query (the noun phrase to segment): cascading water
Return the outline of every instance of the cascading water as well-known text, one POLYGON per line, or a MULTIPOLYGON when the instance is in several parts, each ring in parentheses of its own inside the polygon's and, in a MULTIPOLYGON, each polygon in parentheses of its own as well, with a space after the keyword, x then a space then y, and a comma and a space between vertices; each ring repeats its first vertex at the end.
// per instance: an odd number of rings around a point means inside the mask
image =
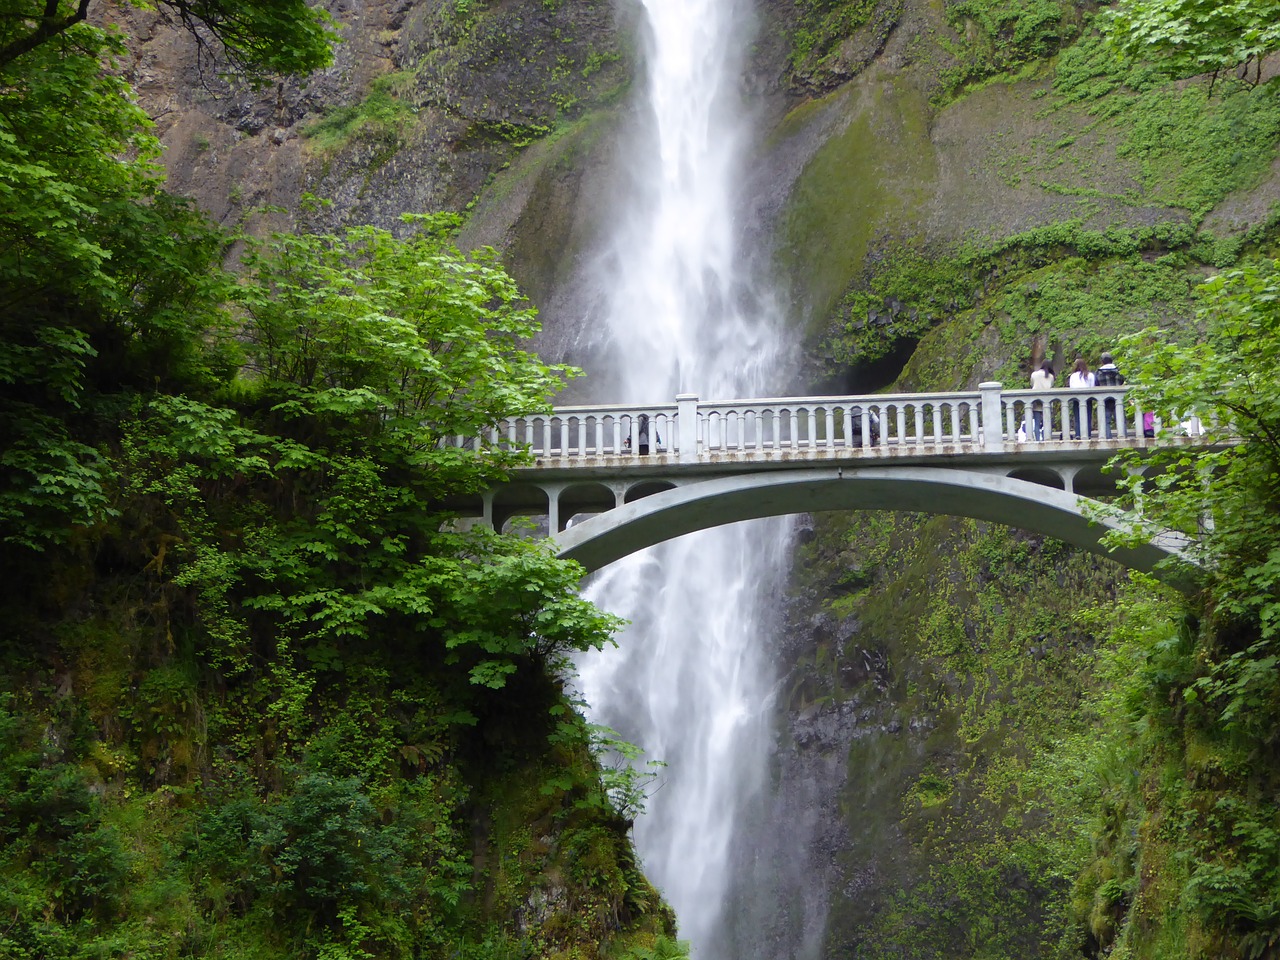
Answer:
MULTIPOLYGON (((785 570, 789 523, 765 520, 689 536, 612 565, 587 588, 591 598, 633 622, 616 648, 580 662, 580 685, 595 718, 668 764, 635 833, 647 872, 676 910, 682 933, 701 960, 733 958, 723 913, 734 879, 735 828, 765 783, 771 741, 770 698, 774 681, 766 637, 785 570)), ((760 396, 778 390, 789 364, 784 355, 780 317, 746 272, 735 235, 734 212, 742 207, 735 191, 749 131, 739 83, 753 17, 741 0, 642 0, 647 19, 646 82, 629 174, 634 181, 612 213, 616 227, 602 270, 608 305, 593 354, 600 359, 590 378, 597 401, 670 402, 678 392, 695 392, 708 399, 760 396)))

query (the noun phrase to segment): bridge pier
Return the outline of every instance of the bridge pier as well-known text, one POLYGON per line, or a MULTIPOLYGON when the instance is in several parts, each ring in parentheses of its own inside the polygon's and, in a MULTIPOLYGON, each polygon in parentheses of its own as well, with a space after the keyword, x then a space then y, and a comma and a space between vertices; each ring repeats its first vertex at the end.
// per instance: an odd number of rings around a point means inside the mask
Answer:
POLYGON ((1069 494, 1074 494, 1074 484, 1075 478, 1082 468, 1078 466, 1067 465, 1059 468, 1058 472, 1063 481, 1063 490, 1069 494))

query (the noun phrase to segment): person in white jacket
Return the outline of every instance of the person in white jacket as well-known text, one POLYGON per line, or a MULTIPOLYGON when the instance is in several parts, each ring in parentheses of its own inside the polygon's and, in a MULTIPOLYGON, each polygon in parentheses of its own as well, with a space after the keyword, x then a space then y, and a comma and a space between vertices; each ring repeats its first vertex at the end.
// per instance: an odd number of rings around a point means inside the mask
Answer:
MULTIPOLYGON (((1073 435, 1073 439, 1089 439, 1091 432, 1091 417, 1087 402, 1085 406, 1082 431, 1081 404, 1079 400, 1070 401, 1073 435)), ((1089 389, 1095 387, 1095 379, 1086 362, 1083 358, 1077 358, 1068 382, 1068 386, 1073 389, 1089 389)))
MULTIPOLYGON (((1032 390, 1048 390, 1052 388, 1054 380, 1054 371, 1050 362, 1046 359, 1039 367, 1031 373, 1030 384, 1032 390)), ((1036 441, 1041 441, 1045 439, 1044 422, 1044 401, 1037 400, 1032 402, 1032 415, 1033 436, 1036 441)))

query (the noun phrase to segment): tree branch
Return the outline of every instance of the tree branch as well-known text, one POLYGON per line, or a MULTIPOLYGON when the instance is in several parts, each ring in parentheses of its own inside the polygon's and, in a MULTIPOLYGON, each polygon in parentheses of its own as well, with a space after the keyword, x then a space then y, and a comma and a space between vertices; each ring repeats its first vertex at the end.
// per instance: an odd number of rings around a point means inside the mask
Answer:
POLYGON ((78 0, 77 10, 62 19, 58 17, 59 0, 46 0, 44 13, 40 16, 36 29, 27 35, 11 42, 0 49, 0 68, 6 66, 16 58, 33 50, 76 24, 85 20, 91 0, 78 0))

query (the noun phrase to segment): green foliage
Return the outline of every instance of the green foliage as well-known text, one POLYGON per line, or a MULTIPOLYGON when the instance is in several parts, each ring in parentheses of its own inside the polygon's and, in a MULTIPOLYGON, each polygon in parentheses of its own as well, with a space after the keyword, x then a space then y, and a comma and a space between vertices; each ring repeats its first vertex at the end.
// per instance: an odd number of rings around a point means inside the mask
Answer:
POLYGON ((1130 479, 1134 494, 1142 497, 1144 520, 1196 535, 1187 552, 1209 575, 1216 613, 1226 621, 1239 620, 1256 625, 1261 642, 1280 636, 1280 529, 1275 508, 1275 479, 1280 468, 1280 391, 1275 390, 1273 371, 1280 358, 1280 263, 1251 263, 1213 279, 1201 289, 1202 341, 1185 345, 1170 343, 1152 329, 1131 337, 1123 346, 1137 375, 1139 403, 1161 415, 1170 427, 1189 416, 1199 416, 1207 431, 1206 441, 1224 441, 1220 448, 1187 447, 1178 443, 1171 430, 1151 461, 1164 471, 1148 481, 1130 479))
POLYGON ((519 668, 556 663, 563 652, 606 643, 616 622, 577 597, 578 568, 554 560, 540 544, 479 533, 449 533, 431 507, 453 493, 477 490, 523 458, 521 451, 458 448, 451 438, 477 435, 496 419, 544 406, 566 370, 542 365, 517 345, 536 328, 531 313, 520 308, 513 284, 489 257, 464 259, 437 228, 422 230, 401 241, 376 228, 353 228, 341 236, 276 236, 251 245, 234 299, 243 316, 244 378, 231 393, 236 401, 227 407, 179 398, 156 398, 127 432, 122 467, 133 496, 162 499, 171 518, 158 530, 176 567, 173 585, 193 592, 202 613, 200 653, 205 663, 235 673, 248 668, 250 634, 275 635, 271 648, 303 670, 278 691, 282 720, 292 699, 305 700, 312 670, 337 671, 346 645, 372 637, 385 624, 412 631, 482 686, 499 689, 519 668), (240 525, 250 515, 255 529, 228 537, 217 530, 240 525), (228 485, 239 490, 237 503, 222 503, 218 496, 228 485))
POLYGON ((1081 105, 1100 128, 1114 132, 1120 157, 1136 161, 1135 172, 1142 185, 1141 201, 1154 201, 1189 210, 1196 222, 1231 191, 1253 186, 1269 169, 1280 134, 1280 108, 1273 97, 1228 84, 1212 99, 1205 87, 1173 85, 1150 66, 1117 61, 1102 39, 1092 33, 1063 53, 1055 66, 1053 111, 1072 105, 1081 105))
POLYGON ((800 19, 793 35, 790 59, 793 70, 811 72, 822 69, 825 60, 839 44, 868 22, 877 8, 877 0, 804 0, 800 5, 800 19))
MULTIPOLYGON (((1191 223, 1170 222, 1136 229, 1090 229, 1086 219, 1068 219, 995 240, 971 242, 952 249, 927 249, 909 240, 882 238, 867 255, 863 273, 837 307, 840 329, 831 351, 840 363, 874 363, 958 316, 973 337, 980 322, 999 321, 1009 343, 1024 342, 1029 333, 1066 341, 1106 339, 1147 322, 1153 312, 1168 319, 1188 315, 1187 288, 1199 279, 1200 265, 1227 267, 1274 225, 1270 219, 1256 225, 1249 238, 1213 237, 1194 228, 1230 194, 1255 187, 1271 168, 1280 134, 1280 99, 1231 84, 1211 99, 1203 86, 1176 85, 1150 66, 1119 61, 1098 34, 1090 30, 1061 52, 1053 63, 1053 85, 1041 114, 1074 135, 1051 142, 1030 141, 1002 164, 1010 186, 1031 180, 1050 191, 1081 198, 1082 218, 1095 209, 1085 198, 1103 197, 1111 205, 1147 208, 1156 204, 1187 211, 1191 223), (1106 192, 1097 175, 1098 149, 1113 149, 1129 181, 1106 192)), ((908 382, 924 386, 970 376, 953 365, 947 370, 912 372, 908 382)), ((954 357, 955 342, 943 349, 954 357)))
POLYGON ((1080 32, 1080 22, 1073 5, 1056 0, 966 0, 946 7, 948 21, 965 39, 964 44, 948 49, 959 61, 943 73, 944 88, 953 93, 968 84, 1015 70, 1025 64, 1049 58, 1076 38, 1080 32))
POLYGON ((1280 692, 1275 679, 1280 543, 1276 498, 1278 409, 1269 369, 1277 358, 1276 298, 1280 265, 1264 261, 1248 263, 1209 282, 1201 290, 1201 335, 1195 342, 1167 343, 1162 331, 1149 330, 1126 339, 1123 350, 1140 403, 1160 414, 1167 428, 1155 450, 1127 485, 1141 500, 1145 531, 1169 526, 1195 535, 1186 552, 1200 564, 1205 589, 1194 605, 1201 616, 1179 625, 1171 616, 1152 618, 1125 643, 1124 675, 1101 712, 1108 725, 1101 750, 1091 746, 1097 789, 1094 855, 1076 882, 1075 916, 1102 950, 1127 950, 1133 957, 1184 956, 1191 958, 1268 956, 1280 938, 1280 856, 1275 842, 1280 823, 1274 763, 1280 692), (1193 414, 1203 417, 1210 446, 1187 442, 1174 426, 1193 414))
MULTIPOLYGON (((331 44, 339 38, 330 28, 331 19, 325 10, 309 6, 302 0, 278 0, 269 4, 250 0, 158 0, 157 6, 163 14, 180 22, 202 48, 217 48, 232 67, 251 80, 260 83, 276 74, 309 72, 332 63, 331 44)), ((86 37, 84 22, 92 0, 5 0, 0 8, 0 70, 35 52, 43 54, 59 40, 68 40, 73 47, 86 37)), ((139 0, 131 0, 137 7, 152 8, 152 4, 139 0)))
POLYGON ((616 960, 687 960, 690 954, 690 944, 686 941, 678 941, 661 935, 652 938, 651 944, 633 946, 617 956, 616 960))
POLYGON ((76 31, 82 54, 61 57, 51 45, 22 58, 29 70, 4 76, 0 89, 0 383, 0 540, 36 548, 66 539, 73 527, 101 520, 107 508, 109 473, 96 446, 104 428, 128 413, 139 390, 185 389, 206 379, 223 358, 201 344, 218 322, 215 304, 223 288, 215 268, 223 240, 194 210, 160 192, 155 176, 156 139, 118 74, 101 70, 99 59, 122 55, 122 42, 82 27, 76 31))
POLYGON ((302 776, 288 794, 265 804, 250 796, 232 800, 210 809, 196 825, 185 855, 206 888, 215 889, 235 910, 283 918, 302 913, 340 930, 350 923, 343 910, 375 909, 397 913, 421 912, 443 918, 456 908, 470 888, 471 874, 455 812, 440 802, 429 780, 395 792, 396 808, 379 809, 362 780, 315 773, 302 776))
POLYGON ((273 412, 284 421, 307 415, 350 419, 369 430, 373 419, 384 421, 372 432, 406 448, 414 462, 481 472, 448 480, 463 488, 494 476, 519 456, 487 450, 488 469, 475 456, 439 447, 445 437, 474 436, 497 419, 546 407, 570 369, 542 365, 519 344, 538 330, 533 311, 524 306, 514 283, 489 251, 465 258, 447 238, 456 218, 409 216, 404 221, 419 228, 402 241, 378 227, 352 227, 340 235, 278 235, 252 246, 244 261, 249 282, 236 289, 235 298, 246 319, 247 363, 273 412))
POLYGON ((260 83, 276 74, 307 73, 332 64, 332 45, 340 39, 331 27, 332 21, 326 10, 309 5, 303 0, 277 0, 271 3, 261 3, 254 0, 159 0, 162 9, 167 8, 195 34, 195 23, 208 28, 220 44, 227 59, 240 73, 260 83))
POLYGON ((571 773, 549 780, 543 788, 543 792, 570 791, 581 796, 574 801, 574 809, 594 809, 611 814, 630 824, 642 814, 650 786, 656 782, 666 762, 649 759, 641 769, 636 763, 645 752, 642 748, 623 739, 616 731, 602 725, 582 723, 580 716, 570 710, 568 704, 556 704, 551 709, 551 714, 557 718, 555 731, 550 738, 551 742, 572 750, 588 750, 598 763, 599 769, 586 781, 574 777, 571 773))
POLYGON ((411 72, 397 72, 378 77, 372 83, 368 95, 357 104, 329 109, 322 118, 304 127, 303 133, 318 151, 328 153, 338 152, 358 137, 374 140, 384 140, 396 144, 412 121, 417 110, 403 99, 413 78, 411 72))
POLYGON ((1269 0, 1122 0, 1102 14, 1102 23, 1114 48, 1127 57, 1154 61, 1159 68, 1176 77, 1182 78, 1211 73, 1216 77, 1221 71, 1242 67, 1246 77, 1249 64, 1256 64, 1260 76, 1263 57, 1280 46, 1280 3, 1269 0))
POLYGON ((838 350, 842 361, 874 361, 888 354, 899 340, 916 340, 944 318, 972 305, 974 288, 980 267, 969 258, 931 255, 915 243, 892 244, 891 252, 882 258, 877 257, 869 266, 867 282, 845 295, 839 306, 844 329, 852 338, 846 342, 851 349, 838 350))
POLYGON ((129 870, 129 859, 117 832, 102 822, 99 801, 89 792, 75 764, 48 744, 40 745, 33 733, 11 709, 7 697, 0 701, 0 876, 11 877, 26 868, 31 880, 0 881, 0 898, 13 906, 13 920, 0 935, 0 945, 37 950, 41 935, 41 912, 50 911, 62 922, 74 923, 109 916, 120 900, 129 870))
MULTIPOLYGON (((452 243, 450 218, 410 218, 402 238, 367 227, 325 236, 229 237, 161 189, 155 140, 115 62, 124 42, 80 24, 59 42, 38 44, 0 69, 0 508, 3 689, 23 692, 0 708, 0 954, 24 959, 214 956, 227 960, 528 957, 545 944, 590 959, 618 931, 673 923, 639 872, 617 812, 553 790, 534 815, 565 852, 557 863, 534 857, 507 875, 504 899, 489 899, 489 866, 513 855, 490 825, 509 816, 504 779, 570 764, 576 792, 608 797, 589 751, 572 752, 548 739, 547 707, 564 703, 557 672, 567 652, 608 643, 617 622, 579 598, 580 568, 556 560, 541 543, 455 529, 448 498, 481 489, 526 456, 482 442, 459 447, 503 417, 546 407, 570 369, 543 365, 523 346, 538 324, 491 251, 465 257, 452 243), (539 922, 518 921, 552 886, 564 905, 539 922), (220 265, 233 238, 245 242, 244 269, 233 279, 220 265)), ((239 27, 260 31, 298 6, 255 4, 239 27)), ((267 67, 295 54, 278 30, 267 67)), ((203 6, 210 17, 242 7, 203 6)))
MULTIPOLYGON (((950 252, 927 251, 913 244, 890 244, 871 264, 867 281, 843 297, 841 311, 849 311, 830 347, 833 358, 842 363, 864 363, 886 357, 904 341, 918 341, 943 324, 965 317, 970 337, 992 323, 1006 343, 1024 343, 1038 336, 1090 355, 1109 348, 1115 335, 1144 327, 1154 316, 1172 325, 1190 309, 1190 292, 1197 279, 1187 255, 1154 257, 1150 254, 1173 247, 1201 250, 1202 241, 1186 227, 1096 231, 1071 221, 1037 228, 990 245, 966 247, 950 252)), ((1018 382, 1025 376, 1024 357, 1018 354, 981 374, 1018 382)), ((914 388, 929 389, 946 376, 917 369, 912 361, 903 376, 914 388)))

